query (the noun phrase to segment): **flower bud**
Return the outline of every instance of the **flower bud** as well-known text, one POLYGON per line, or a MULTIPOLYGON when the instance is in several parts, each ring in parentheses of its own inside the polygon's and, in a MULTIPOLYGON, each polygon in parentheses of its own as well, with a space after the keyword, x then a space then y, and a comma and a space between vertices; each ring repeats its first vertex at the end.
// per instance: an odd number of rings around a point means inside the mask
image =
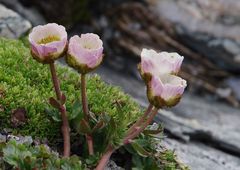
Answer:
POLYGON ((179 55, 180 54, 174 53, 163 52, 157 53, 156 51, 152 50, 143 49, 141 53, 141 62, 139 65, 139 70, 141 75, 146 82, 148 82, 151 78, 151 76, 156 75, 154 76, 159 76, 163 74, 177 74, 179 71, 184 57, 179 55))
POLYGON ((177 76, 169 74, 165 74, 158 77, 156 76, 152 76, 152 78, 147 87, 147 92, 148 98, 151 104, 158 108, 161 108, 165 106, 170 107, 175 106, 180 100, 185 88, 187 85, 186 81, 183 79, 177 76))
POLYGON ((75 69, 79 72, 83 74, 85 74, 93 70, 98 66, 99 66, 102 61, 103 57, 103 43, 101 39, 100 39, 98 35, 92 33, 88 33, 86 34, 82 34, 81 37, 80 37, 76 35, 71 38, 69 42, 68 52, 66 60, 69 66, 73 67, 75 69))
POLYGON ((55 23, 49 23, 51 24, 41 25, 34 27, 32 31, 29 35, 29 41, 31 45, 31 53, 34 59, 44 64, 52 62, 58 58, 61 57, 65 50, 67 45, 67 33, 64 27, 55 23))

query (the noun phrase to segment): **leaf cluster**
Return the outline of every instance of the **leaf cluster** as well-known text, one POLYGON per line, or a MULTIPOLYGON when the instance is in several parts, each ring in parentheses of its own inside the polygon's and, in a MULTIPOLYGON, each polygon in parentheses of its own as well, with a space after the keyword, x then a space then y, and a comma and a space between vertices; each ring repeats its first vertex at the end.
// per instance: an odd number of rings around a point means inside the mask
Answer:
POLYGON ((0 149, 0 153, 3 154, 3 158, 2 158, 5 163, 3 165, 3 162, 1 168, 8 169, 32 170, 34 169, 39 170, 37 169, 46 170, 68 170, 73 169, 84 170, 85 168, 77 156, 72 156, 68 158, 60 158, 58 154, 57 153, 52 151, 45 145, 33 146, 28 145, 30 144, 19 144, 15 141, 14 140, 10 141, 6 144, 1 144, 0 149))
POLYGON ((132 155, 132 158, 133 170, 150 170, 148 169, 155 170, 189 170, 189 168, 178 161, 176 154, 172 151, 165 148, 160 145, 161 141, 164 137, 162 133, 162 126, 157 124, 157 128, 152 129, 153 126, 148 126, 148 128, 135 140, 131 144, 124 147, 124 149, 132 155))

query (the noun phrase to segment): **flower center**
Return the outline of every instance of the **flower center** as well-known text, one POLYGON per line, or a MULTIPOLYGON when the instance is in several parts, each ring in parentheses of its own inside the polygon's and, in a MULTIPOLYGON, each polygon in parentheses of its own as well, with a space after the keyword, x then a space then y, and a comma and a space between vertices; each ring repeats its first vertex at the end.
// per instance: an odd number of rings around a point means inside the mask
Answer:
POLYGON ((60 41, 60 38, 57 36, 49 36, 47 37, 46 37, 42 39, 39 41, 38 40, 38 44, 45 44, 56 41, 60 41))
POLYGON ((88 49, 92 49, 93 48, 92 44, 88 43, 85 43, 83 46, 83 48, 88 49))

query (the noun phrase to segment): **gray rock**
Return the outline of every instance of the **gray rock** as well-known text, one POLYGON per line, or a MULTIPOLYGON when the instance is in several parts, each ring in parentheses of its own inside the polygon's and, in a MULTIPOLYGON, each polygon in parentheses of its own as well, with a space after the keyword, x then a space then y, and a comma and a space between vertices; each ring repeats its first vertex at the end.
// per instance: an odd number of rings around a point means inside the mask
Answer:
POLYGON ((105 170, 124 170, 124 169, 116 165, 116 163, 114 161, 110 160, 107 165, 104 169, 105 170))
POLYGON ((240 61, 239 57, 240 49, 240 12, 240 1, 230 0, 225 1, 221 0, 148 0, 152 6, 155 12, 156 12, 163 22, 170 24, 179 38, 185 45, 209 58, 220 67, 232 71, 240 71, 240 61))
POLYGON ((193 142, 194 143, 184 143, 171 139, 167 138, 162 141, 163 145, 170 149, 174 150, 179 160, 183 162, 188 165, 190 169, 195 170, 238 170, 240 166, 240 159, 233 156, 227 154, 223 152, 210 147, 202 144, 193 142))
POLYGON ((40 12, 48 22, 56 22, 59 24, 63 25, 68 28, 77 23, 79 23, 79 21, 86 21, 90 17, 86 17, 90 14, 90 11, 88 7, 91 3, 90 4, 88 0, 80 0, 82 1, 76 0, 68 0, 64 1, 54 0, 25 0, 19 2, 25 2, 23 3, 27 6, 32 6, 39 10, 40 12))
POLYGON ((226 78, 225 83, 228 87, 229 86, 232 92, 239 101, 240 101, 240 77, 231 77, 227 79, 226 78))
POLYGON ((31 23, 25 19, 15 12, 11 10, 0 4, 0 35, 1 37, 12 38, 18 38, 27 32, 31 27, 31 23))
MULTIPOLYGON (((179 129, 179 133, 186 135, 194 139, 206 141, 213 144, 220 149, 225 150, 233 154, 240 156, 240 137, 239 133, 240 131, 240 127, 238 126, 240 117, 240 110, 236 108, 233 108, 223 103, 218 103, 218 102, 200 98, 196 96, 189 95, 185 95, 180 103, 175 107, 171 109, 172 114, 165 114, 169 119, 167 125, 169 130, 175 129, 179 129), (169 122, 176 123, 175 126, 169 122)), ((164 119, 159 118, 163 121, 164 119)))
POLYGON ((22 16, 26 19, 30 21, 33 26, 45 24, 46 22, 46 20, 44 18, 36 8, 31 6, 30 7, 26 7, 22 5, 19 1, 20 0, 0 0, 0 3, 4 4, 7 8, 11 9, 16 12, 22 16))
POLYGON ((11 135, 7 135, 7 140, 10 141, 10 140, 14 140, 19 144, 24 144, 22 143, 27 144, 29 145, 33 143, 33 140, 31 136, 19 136, 11 135))

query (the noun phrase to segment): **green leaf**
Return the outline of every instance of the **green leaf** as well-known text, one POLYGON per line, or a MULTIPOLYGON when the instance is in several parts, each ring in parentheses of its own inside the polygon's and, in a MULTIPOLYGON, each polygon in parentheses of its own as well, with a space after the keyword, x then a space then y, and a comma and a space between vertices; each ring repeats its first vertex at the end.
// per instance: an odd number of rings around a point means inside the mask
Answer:
POLYGON ((91 133, 91 128, 88 123, 87 123, 85 119, 82 119, 79 124, 79 125, 77 129, 78 133, 84 134, 88 134, 91 133))
POLYGON ((61 116, 58 110, 46 108, 45 111, 53 120, 57 122, 61 122, 62 120, 61 121, 61 116))
MULTIPOLYGON (((15 169, 17 168, 23 170, 32 170, 36 169, 55 170, 82 170, 86 169, 81 162, 79 157, 77 156, 72 156, 68 158, 60 158, 59 155, 54 152, 52 152, 49 148, 44 145, 41 145, 33 147, 34 146, 23 144, 17 144, 16 141, 11 141, 6 144, 6 146, 3 150, 4 154, 3 160, 6 162, 11 166, 7 169, 15 169), (44 164, 44 169, 43 167, 44 164)), ((0 169, 2 168, 1 166, 0 169)))
POLYGON ((61 169, 64 170, 83 170, 84 168, 82 165, 81 161, 80 161, 79 157, 75 156, 72 156, 68 158, 63 158, 61 161, 61 169))
POLYGON ((80 123, 81 118, 82 120, 84 116, 84 114, 82 110, 82 104, 80 100, 78 98, 74 103, 72 107, 72 112, 70 112, 69 116, 69 120, 71 120, 76 119, 78 123, 79 121, 80 123))
MULTIPOLYGON (((91 165, 89 166, 96 166, 100 158, 97 152, 95 155, 88 155, 90 156, 86 159, 85 160, 86 164, 91 165)), ((92 169, 94 167, 90 168, 92 169)))
POLYGON ((105 124, 103 120, 100 120, 94 127, 92 130, 92 133, 97 132, 95 131, 101 130, 104 126, 105 128, 105 124))
POLYGON ((12 140, 13 141, 10 141, 8 145, 7 144, 5 148, 3 148, 4 157, 4 161, 5 161, 9 164, 15 167, 24 167, 26 168, 24 169, 34 168, 29 165, 30 163, 24 161, 26 158, 26 161, 29 161, 29 157, 32 157, 32 154, 27 148, 24 144, 17 144, 16 141, 12 140))
MULTIPOLYGON (((143 134, 149 136, 160 139, 164 138, 163 137, 163 133, 162 135, 163 129, 162 125, 158 124, 159 125, 155 125, 157 126, 153 129, 148 128, 143 131, 143 134)), ((151 127, 150 125, 149 127, 151 127)))
POLYGON ((133 141, 131 144, 132 146, 139 155, 143 157, 147 157, 151 154, 150 153, 146 151, 143 147, 136 142, 133 141))
POLYGON ((145 130, 142 132, 146 135, 154 135, 158 134, 162 132, 162 130, 145 130))

